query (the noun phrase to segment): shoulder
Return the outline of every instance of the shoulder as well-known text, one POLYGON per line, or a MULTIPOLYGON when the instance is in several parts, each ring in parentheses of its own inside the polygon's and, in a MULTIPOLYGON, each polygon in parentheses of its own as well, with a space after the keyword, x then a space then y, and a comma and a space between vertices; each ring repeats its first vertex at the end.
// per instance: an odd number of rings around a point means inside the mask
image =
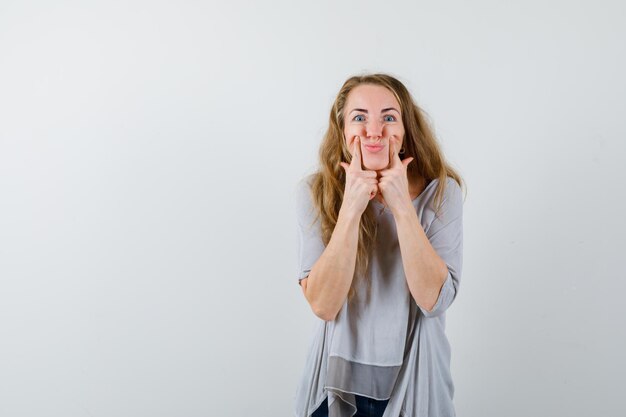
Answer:
POLYGON ((444 212, 448 218, 455 218, 461 215, 463 210, 463 199, 461 186, 457 182, 453 177, 447 177, 446 184, 443 193, 442 205, 444 212))
POLYGON ((299 218, 302 219, 308 218, 312 215, 313 211, 313 199, 311 193, 312 182, 315 174, 310 174, 303 177, 296 183, 295 190, 295 207, 299 218))
POLYGON ((444 204, 448 201, 453 202, 458 202, 462 197, 461 187, 453 177, 446 177, 445 183, 441 182, 439 178, 432 179, 426 184, 424 192, 427 196, 427 200, 433 201, 436 195, 442 194, 442 200, 444 204))
POLYGON ((462 192, 461 187, 453 177, 447 177, 446 185, 445 187, 444 198, 452 201, 456 203, 462 203, 462 192))
POLYGON ((310 188, 315 177, 315 173, 311 173, 313 174, 307 174, 300 178, 300 179, 297 183, 298 187, 303 188, 310 188))
POLYGON ((311 194, 312 182, 315 174, 308 174, 303 177, 296 183, 295 190, 295 195, 296 199, 299 204, 304 203, 308 200, 310 200, 311 194))
POLYGON ((446 177, 446 182, 444 183, 438 178, 433 179, 426 187, 427 194, 425 203, 427 211, 432 211, 436 217, 443 216, 447 218, 451 216, 455 217, 461 214, 463 202, 462 197, 462 191, 460 186, 454 178, 450 177, 446 177))

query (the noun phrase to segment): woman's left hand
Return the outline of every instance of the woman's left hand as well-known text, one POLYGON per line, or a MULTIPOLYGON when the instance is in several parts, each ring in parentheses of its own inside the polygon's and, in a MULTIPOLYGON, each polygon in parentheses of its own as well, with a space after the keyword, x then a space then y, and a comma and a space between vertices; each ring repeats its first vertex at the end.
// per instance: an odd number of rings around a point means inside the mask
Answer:
POLYGON ((412 205, 409 190, 409 183, 407 175, 407 166, 415 158, 409 157, 403 160, 400 159, 396 149, 399 141, 395 136, 391 136, 389 141, 390 157, 389 156, 390 163, 386 169, 379 171, 381 177, 379 178, 378 187, 386 204, 394 215, 412 205))

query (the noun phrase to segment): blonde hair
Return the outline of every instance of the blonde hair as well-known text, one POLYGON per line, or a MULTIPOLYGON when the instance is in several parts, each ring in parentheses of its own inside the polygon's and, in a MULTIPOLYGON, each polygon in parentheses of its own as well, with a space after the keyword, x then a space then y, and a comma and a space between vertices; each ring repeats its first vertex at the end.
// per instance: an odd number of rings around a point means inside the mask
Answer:
MULTIPOLYGON (((343 198, 345 186, 345 171, 339 163, 343 161, 350 163, 351 155, 344 139, 344 110, 349 93, 356 87, 363 84, 370 84, 382 86, 392 92, 400 105, 405 134, 403 145, 405 152, 401 158, 415 158, 407 167, 407 173, 410 183, 424 177, 427 183, 435 178, 439 180, 435 196, 436 214, 441 208, 447 177, 451 177, 462 187, 464 182, 460 176, 445 160, 432 128, 427 121, 425 112, 415 103, 407 89, 399 80, 387 74, 378 73, 353 76, 346 80, 337 95, 331 109, 328 128, 319 147, 319 170, 312 175, 312 199, 317 212, 317 218, 321 218, 321 231, 323 242, 327 245, 337 222, 343 198)), ((377 227, 376 214, 369 210, 365 210, 360 219, 358 243, 355 272, 348 295, 348 302, 355 296, 357 281, 361 279, 367 279, 368 292, 371 287, 371 279, 366 276, 370 255, 376 239, 377 227)))

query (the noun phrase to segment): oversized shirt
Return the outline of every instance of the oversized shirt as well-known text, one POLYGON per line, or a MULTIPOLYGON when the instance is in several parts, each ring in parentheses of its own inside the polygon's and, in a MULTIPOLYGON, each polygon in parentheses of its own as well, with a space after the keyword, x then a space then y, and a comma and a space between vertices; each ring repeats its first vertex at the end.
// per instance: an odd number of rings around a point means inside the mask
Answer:
MULTIPOLYGON (((391 212, 375 199, 370 200, 367 207, 376 213, 378 223, 376 241, 366 273, 371 280, 371 290, 367 290, 365 280, 361 277, 356 296, 349 303, 347 298, 335 319, 330 321, 319 319, 311 339, 303 372, 295 393, 295 417, 309 417, 327 398, 330 417, 352 417, 356 412, 355 394, 380 400, 389 399, 383 417, 455 417, 453 401, 454 387, 450 371, 451 350, 445 331, 445 313, 458 294, 462 263, 462 191, 455 180, 448 176, 441 209, 436 217, 434 197, 439 179, 430 181, 420 195, 412 201, 424 232, 436 252, 446 263, 448 272, 434 307, 429 311, 416 304, 409 290, 404 271, 395 221, 391 212)), ((298 223, 298 283, 307 276, 325 248, 321 235, 320 219, 315 219, 316 213, 310 194, 312 174, 300 180, 296 188, 296 211, 298 223)))

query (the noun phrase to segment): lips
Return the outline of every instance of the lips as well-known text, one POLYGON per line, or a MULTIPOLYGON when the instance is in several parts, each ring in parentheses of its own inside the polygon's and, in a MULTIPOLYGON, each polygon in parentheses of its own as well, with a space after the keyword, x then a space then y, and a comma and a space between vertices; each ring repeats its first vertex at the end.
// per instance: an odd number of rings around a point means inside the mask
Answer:
POLYGON ((364 145, 365 149, 370 152, 372 153, 376 153, 380 151, 384 148, 384 146, 378 145, 379 146, 364 145))

